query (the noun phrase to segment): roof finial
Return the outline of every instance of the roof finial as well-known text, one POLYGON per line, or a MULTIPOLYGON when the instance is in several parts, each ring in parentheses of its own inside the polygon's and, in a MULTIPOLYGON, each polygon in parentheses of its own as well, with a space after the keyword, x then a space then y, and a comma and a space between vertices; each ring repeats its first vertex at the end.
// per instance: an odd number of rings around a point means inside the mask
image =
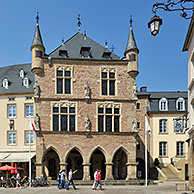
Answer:
POLYGON ((62 45, 64 42, 64 37, 62 37, 62 45))
POLYGON ((39 12, 37 12, 36 20, 36 24, 39 25, 39 12))
POLYGON ((129 20, 130 24, 130 27, 132 27, 133 20, 132 19, 132 15, 130 15, 130 22, 129 20))
POLYGON ((105 43, 105 47, 108 48, 108 43, 106 39, 105 43))
POLYGON ((111 48, 110 48, 112 51, 113 53, 115 48, 113 44, 111 48))
POLYGON ((84 31, 84 40, 86 40, 86 31, 84 31))
POLYGON ((78 26, 78 30, 80 33, 81 21, 80 14, 78 14, 77 20, 78 20, 77 24, 78 26))

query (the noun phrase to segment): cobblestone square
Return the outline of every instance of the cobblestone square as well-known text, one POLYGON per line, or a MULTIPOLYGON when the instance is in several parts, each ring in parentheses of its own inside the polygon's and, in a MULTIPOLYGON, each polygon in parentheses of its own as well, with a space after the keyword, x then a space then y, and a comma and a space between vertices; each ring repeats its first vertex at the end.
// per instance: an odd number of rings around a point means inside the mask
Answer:
MULTIPOLYGON (((13 194, 11 193, 18 194, 27 194, 25 193, 32 194, 55 194, 68 193, 66 194, 72 193, 83 194, 81 193, 87 194, 96 193, 115 194, 129 194, 127 193, 134 194, 180 194, 184 193, 184 191, 176 191, 175 184, 177 183, 173 182, 167 182, 163 183, 159 183, 158 185, 142 186, 132 186, 126 185, 120 186, 122 185, 116 186, 104 185, 104 191, 100 191, 100 190, 95 191, 91 190, 91 186, 77 186, 77 190, 73 190, 72 186, 71 188, 70 186, 70 190, 60 190, 58 189, 54 186, 46 187, 28 188, 24 189, 6 188, 0 188, 0 193, 3 194, 13 194)), ((189 191, 185 191, 190 194, 193 192, 189 191)))

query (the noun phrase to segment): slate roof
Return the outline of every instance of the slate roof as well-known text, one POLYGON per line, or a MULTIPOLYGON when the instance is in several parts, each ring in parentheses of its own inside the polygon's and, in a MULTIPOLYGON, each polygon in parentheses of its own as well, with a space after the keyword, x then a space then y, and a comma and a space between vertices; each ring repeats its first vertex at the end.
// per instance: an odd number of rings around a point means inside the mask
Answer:
POLYGON ((139 54, 139 48, 138 50, 134 35, 133 30, 131 25, 129 35, 126 48, 125 50, 125 54, 126 56, 126 52, 132 50, 136 49, 139 54))
POLYGON ((149 97, 149 101, 150 105, 149 106, 149 112, 157 112, 161 110, 159 110, 159 102, 161 98, 165 97, 167 99, 168 103, 168 111, 162 111, 160 112, 172 112, 177 111, 176 106, 176 100, 180 97, 184 98, 185 102, 185 107, 187 111, 188 101, 188 97, 187 92, 179 91, 175 92, 149 92, 150 96, 149 97))
POLYGON ((0 95, 5 94, 12 94, 29 93, 33 93, 34 78, 33 74, 31 72, 31 64, 20 64, 18 65, 14 65, 3 67, 0 68, 0 95), (24 79, 26 76, 29 80, 29 88, 23 86, 23 80, 19 75, 19 73, 22 68, 24 71, 24 79), (7 78, 9 83, 8 89, 7 89, 2 86, 3 80, 5 78, 7 78))
POLYGON ((34 35, 33 40, 31 47, 32 49, 32 46, 39 45, 44 47, 43 44, 43 43, 40 31, 39 26, 37 23, 34 35))
POLYGON ((115 54, 108 49, 109 48, 104 47, 87 36, 80 32, 77 32, 77 33, 61 45, 49 54, 50 57, 53 58, 58 58, 56 59, 65 58, 59 55, 59 53, 60 50, 66 50, 67 52, 67 59, 73 59, 96 60, 121 60, 120 57, 115 54), (89 47, 91 56, 90 58, 84 58, 82 57, 80 52, 82 47, 89 47), (107 51, 111 52, 111 58, 109 59, 102 57, 104 52, 109 52, 107 51))

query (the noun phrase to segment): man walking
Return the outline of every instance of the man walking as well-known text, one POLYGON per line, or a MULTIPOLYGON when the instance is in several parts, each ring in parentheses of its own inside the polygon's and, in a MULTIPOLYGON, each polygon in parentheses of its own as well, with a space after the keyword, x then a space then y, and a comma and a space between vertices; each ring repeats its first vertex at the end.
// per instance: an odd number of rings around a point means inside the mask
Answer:
POLYGON ((65 177, 66 173, 65 175, 65 169, 62 169, 60 176, 60 184, 59 189, 64 188, 64 186, 67 190, 68 188, 65 181, 65 177))
POLYGON ((94 184, 93 182, 92 190, 94 190, 97 183, 97 179, 98 169, 96 169, 96 171, 94 173, 94 184))
POLYGON ((70 169, 68 176, 68 182, 67 189, 69 189, 69 187, 70 183, 71 183, 74 189, 75 190, 76 190, 75 183, 74 185, 73 178, 73 173, 74 175, 77 171, 78 170, 72 171, 72 169, 70 169))

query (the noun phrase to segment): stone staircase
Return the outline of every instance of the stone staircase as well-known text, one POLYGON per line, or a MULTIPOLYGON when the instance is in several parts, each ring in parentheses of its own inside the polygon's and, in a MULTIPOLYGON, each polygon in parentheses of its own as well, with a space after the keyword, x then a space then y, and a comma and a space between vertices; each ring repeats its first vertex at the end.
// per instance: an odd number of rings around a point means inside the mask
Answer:
POLYGON ((164 167, 161 169, 162 171, 166 176, 168 181, 180 181, 179 177, 177 177, 168 167, 164 167))

